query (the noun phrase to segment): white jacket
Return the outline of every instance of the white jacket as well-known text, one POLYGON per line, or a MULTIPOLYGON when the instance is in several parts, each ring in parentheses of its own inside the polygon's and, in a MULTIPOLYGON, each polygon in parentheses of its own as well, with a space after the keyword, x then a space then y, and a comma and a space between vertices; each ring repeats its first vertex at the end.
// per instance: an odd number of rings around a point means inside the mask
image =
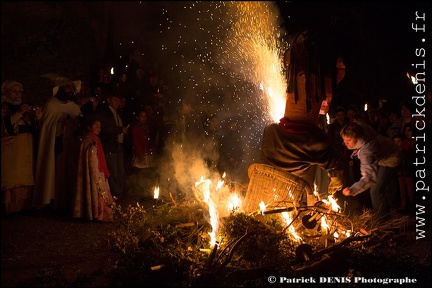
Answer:
POLYGON ((399 165, 401 161, 401 155, 399 147, 395 144, 393 140, 388 137, 379 134, 375 131, 369 125, 361 124, 365 131, 365 137, 359 140, 353 150, 357 150, 357 156, 360 162, 361 179, 355 183, 350 187, 351 195, 354 196, 368 189, 377 182, 379 166, 391 167, 395 167, 399 165))

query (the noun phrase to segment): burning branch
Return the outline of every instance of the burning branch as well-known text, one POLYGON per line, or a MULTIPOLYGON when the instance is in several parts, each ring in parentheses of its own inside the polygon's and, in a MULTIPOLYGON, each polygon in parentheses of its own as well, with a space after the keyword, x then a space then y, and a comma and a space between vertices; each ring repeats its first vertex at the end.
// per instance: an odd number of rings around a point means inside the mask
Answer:
POLYGON ((177 207, 177 204, 173 197, 171 193, 169 193, 170 198, 172 201, 175 207, 176 205, 177 207))

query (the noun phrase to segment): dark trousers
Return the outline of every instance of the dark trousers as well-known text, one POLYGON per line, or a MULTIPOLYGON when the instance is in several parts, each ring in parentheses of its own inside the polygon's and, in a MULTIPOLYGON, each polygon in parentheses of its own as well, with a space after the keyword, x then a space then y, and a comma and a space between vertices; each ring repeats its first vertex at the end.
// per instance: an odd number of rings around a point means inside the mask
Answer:
POLYGON ((124 176, 125 172, 124 165, 124 154, 122 144, 118 144, 120 145, 120 152, 116 153, 108 153, 105 155, 107 166, 109 170, 110 174, 108 181, 110 186, 111 194, 114 196, 122 196, 124 193, 124 176))
POLYGON ((391 182, 394 178, 396 172, 396 168, 392 167, 387 167, 379 166, 378 173, 378 178, 376 184, 370 188, 370 192, 372 204, 372 211, 376 217, 381 218, 388 218, 390 215, 390 205, 387 193, 387 189, 391 182))

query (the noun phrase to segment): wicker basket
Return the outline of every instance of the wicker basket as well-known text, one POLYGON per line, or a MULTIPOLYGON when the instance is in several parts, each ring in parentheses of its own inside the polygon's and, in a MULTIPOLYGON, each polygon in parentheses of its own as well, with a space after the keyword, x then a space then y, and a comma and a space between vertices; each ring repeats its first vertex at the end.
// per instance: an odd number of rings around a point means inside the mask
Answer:
POLYGON ((313 192, 309 184, 304 180, 296 176, 272 166, 263 164, 252 164, 248 170, 248 175, 250 180, 246 194, 242 206, 242 210, 247 213, 259 211, 260 209, 259 205, 262 201, 266 205, 267 209, 294 207, 298 207, 303 198, 303 196, 306 197, 306 193, 312 194, 313 192))

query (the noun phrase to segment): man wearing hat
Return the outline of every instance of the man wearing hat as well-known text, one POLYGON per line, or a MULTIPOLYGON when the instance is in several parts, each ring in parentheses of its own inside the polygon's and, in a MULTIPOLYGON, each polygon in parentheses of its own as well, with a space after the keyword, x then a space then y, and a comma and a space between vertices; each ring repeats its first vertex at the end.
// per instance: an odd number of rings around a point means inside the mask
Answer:
POLYGON ((124 195, 124 176, 125 172, 124 159, 124 136, 128 133, 129 125, 126 126, 119 110, 123 98, 125 97, 117 91, 108 92, 107 102, 100 105, 96 110, 96 114, 101 123, 101 132, 99 136, 101 140, 104 149, 107 165, 110 172, 110 176, 108 179, 112 195, 118 197, 124 195))
POLYGON ((69 149, 80 145, 75 145, 79 138, 73 139, 74 132, 78 129, 78 119, 81 115, 81 111, 79 105, 74 100, 81 87, 81 81, 73 81, 67 78, 53 73, 49 73, 41 76, 49 79, 54 83, 53 96, 49 99, 45 103, 40 121, 40 133, 37 156, 35 187, 33 202, 34 208, 43 208, 53 204, 53 209, 70 209, 71 191, 75 178, 73 173, 76 173, 76 167, 73 167, 73 160, 66 157, 74 157, 74 153, 70 153, 69 149))

